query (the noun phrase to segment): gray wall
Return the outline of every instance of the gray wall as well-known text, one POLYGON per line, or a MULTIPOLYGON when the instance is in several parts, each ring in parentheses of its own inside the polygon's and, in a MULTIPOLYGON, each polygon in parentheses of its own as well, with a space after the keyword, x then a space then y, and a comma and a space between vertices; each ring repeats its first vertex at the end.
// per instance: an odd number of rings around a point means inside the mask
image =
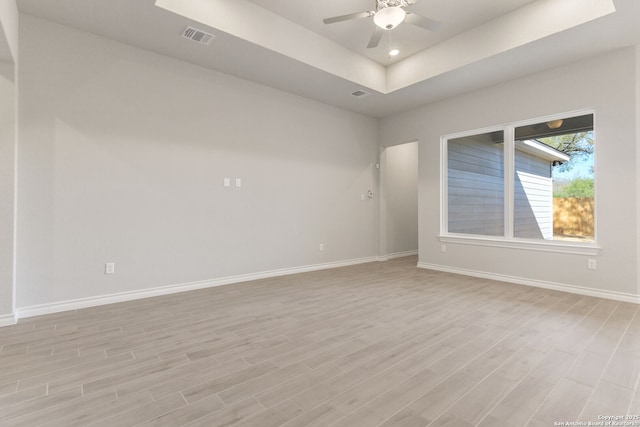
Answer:
POLYGON ((409 252, 414 252, 418 250, 418 141, 385 148, 383 156, 381 183, 384 193, 384 199, 382 208, 386 228, 382 230, 386 238, 386 248, 380 255, 399 255, 409 252))
POLYGON ((17 290, 18 308, 238 275, 377 256, 377 200, 360 197, 371 188, 377 195, 377 125, 376 120, 27 16, 21 22, 19 192, 17 290), (116 275, 104 275, 105 262, 116 262, 116 275), (232 187, 222 187, 225 176, 232 179, 232 187), (242 178, 242 188, 234 188, 235 178, 242 178))
POLYGON ((638 167, 636 141, 637 133, 636 92, 632 89, 637 87, 636 48, 628 48, 539 73, 382 119, 379 127, 381 144, 389 145, 398 140, 420 140, 420 262, 444 269, 490 273, 499 277, 521 277, 533 282, 562 284, 614 293, 638 295, 637 173, 638 167), (440 211, 438 203, 432 203, 440 198, 440 137, 444 135, 572 111, 595 108, 596 157, 597 239, 602 249, 597 257, 597 270, 587 270, 587 256, 569 253, 558 253, 489 246, 448 244, 446 253, 440 251, 440 211))

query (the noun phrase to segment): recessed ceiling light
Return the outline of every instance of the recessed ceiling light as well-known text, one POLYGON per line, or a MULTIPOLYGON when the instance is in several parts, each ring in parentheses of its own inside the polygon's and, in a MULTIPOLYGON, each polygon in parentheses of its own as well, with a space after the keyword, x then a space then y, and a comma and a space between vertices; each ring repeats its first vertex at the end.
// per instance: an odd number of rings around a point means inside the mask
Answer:
POLYGON ((392 57, 398 55, 400 51, 397 49, 391 49, 389 52, 389 56, 392 57))

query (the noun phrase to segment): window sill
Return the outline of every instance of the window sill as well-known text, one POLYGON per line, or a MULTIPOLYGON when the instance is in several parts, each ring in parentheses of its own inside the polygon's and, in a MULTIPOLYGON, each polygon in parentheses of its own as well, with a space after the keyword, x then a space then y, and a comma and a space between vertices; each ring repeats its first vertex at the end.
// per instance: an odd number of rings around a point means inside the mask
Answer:
POLYGON ((440 243, 448 243, 470 245, 490 247, 497 247, 536 251, 595 256, 599 254, 601 248, 594 243, 571 244, 566 242, 550 241, 516 240, 508 240, 497 238, 470 236, 439 236, 440 243))

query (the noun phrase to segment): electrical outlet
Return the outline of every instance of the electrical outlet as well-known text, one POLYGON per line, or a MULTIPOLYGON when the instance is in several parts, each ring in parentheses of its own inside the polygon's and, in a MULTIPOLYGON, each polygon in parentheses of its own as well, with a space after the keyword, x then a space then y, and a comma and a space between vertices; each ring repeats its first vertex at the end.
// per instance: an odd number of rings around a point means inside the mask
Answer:
POLYGON ((445 253, 447 249, 446 245, 444 244, 442 244, 441 247, 441 252, 445 253))
POLYGON ((115 263, 111 262, 105 264, 105 274, 110 275, 115 273, 115 263))
POLYGON ((236 178, 235 181, 235 187, 238 188, 242 187, 242 182, 241 178, 236 178))
POLYGON ((596 264, 596 259, 588 259, 587 268, 590 269, 595 270, 597 265, 596 264))
POLYGON ((322 243, 319 244, 319 249, 320 251, 324 251, 324 244, 322 243))
POLYGON ((230 178, 226 178, 226 176, 223 180, 223 186, 226 187, 230 187, 230 178))

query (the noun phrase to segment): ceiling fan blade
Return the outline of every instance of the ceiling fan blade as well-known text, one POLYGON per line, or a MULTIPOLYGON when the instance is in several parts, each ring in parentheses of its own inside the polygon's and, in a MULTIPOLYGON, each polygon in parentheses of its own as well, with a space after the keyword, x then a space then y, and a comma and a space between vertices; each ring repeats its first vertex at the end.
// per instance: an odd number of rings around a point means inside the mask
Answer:
POLYGON ((323 19, 323 24, 330 24, 349 20, 356 19, 365 18, 373 16, 376 13, 373 11, 365 11, 363 12, 358 12, 339 16, 328 18, 323 19))
POLYGON ((412 12, 407 12, 407 15, 405 19, 405 22, 415 25, 430 31, 436 31, 441 27, 441 22, 419 15, 412 12))
POLYGON ((374 31, 367 46, 367 48, 373 48, 377 47, 380 41, 381 40, 385 30, 384 30, 376 25, 374 29, 374 31))

